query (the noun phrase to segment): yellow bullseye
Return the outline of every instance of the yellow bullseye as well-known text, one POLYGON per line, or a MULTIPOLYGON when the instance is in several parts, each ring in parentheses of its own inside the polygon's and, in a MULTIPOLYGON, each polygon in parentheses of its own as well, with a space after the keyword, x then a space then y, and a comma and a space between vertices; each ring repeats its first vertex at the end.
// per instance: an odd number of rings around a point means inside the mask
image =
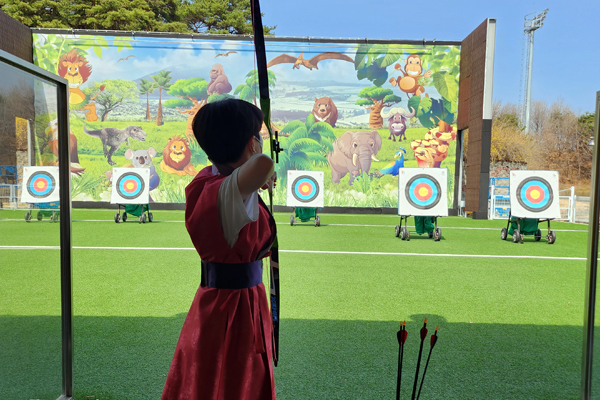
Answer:
POLYGON ((135 186, 133 182, 129 182, 126 184, 126 188, 128 191, 132 191, 130 190, 134 189, 134 185, 135 186))
POLYGON ((530 197, 535 200, 541 197, 541 193, 537 190, 536 191, 535 189, 530 192, 530 197))
POLYGON ((309 193, 310 189, 310 186, 306 184, 302 185, 301 184, 300 191, 301 193, 305 194, 309 193))
POLYGON ((420 197, 425 197, 429 194, 429 190, 425 187, 421 187, 418 192, 420 197))
POLYGON ((36 184, 37 188, 39 189, 43 189, 45 185, 46 184, 42 181, 38 181, 36 184))

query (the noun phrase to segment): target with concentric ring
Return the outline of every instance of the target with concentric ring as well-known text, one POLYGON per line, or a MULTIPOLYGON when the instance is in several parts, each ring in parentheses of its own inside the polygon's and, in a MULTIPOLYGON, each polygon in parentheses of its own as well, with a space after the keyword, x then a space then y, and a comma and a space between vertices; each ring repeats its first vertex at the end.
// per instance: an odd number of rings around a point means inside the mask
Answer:
POLYGON ((516 192, 517 201, 526 211, 537 213, 547 210, 553 204, 553 191, 549 182, 541 177, 531 177, 523 180, 518 186, 516 192))
POLYGON ((305 203, 309 203, 315 201, 319 193, 319 185, 316 179, 311 176, 305 175, 301 175, 294 180, 292 184, 292 196, 300 202, 305 203))
POLYGON ((55 179, 53 175, 45 171, 37 171, 32 174, 27 181, 26 185, 27 191, 31 196, 37 199, 43 199, 48 197, 55 191, 56 187, 56 183, 55 179))
POLYGON ((127 172, 120 176, 116 184, 116 188, 118 195, 125 199, 130 200, 136 199, 144 192, 145 184, 143 178, 139 174, 132 172, 127 172))
POLYGON ((406 198, 410 205, 420 210, 425 210, 434 208, 440 201, 442 196, 442 192, 440 184, 435 178, 430 175, 424 174, 418 174, 411 178, 407 183, 405 187, 405 192, 406 198))

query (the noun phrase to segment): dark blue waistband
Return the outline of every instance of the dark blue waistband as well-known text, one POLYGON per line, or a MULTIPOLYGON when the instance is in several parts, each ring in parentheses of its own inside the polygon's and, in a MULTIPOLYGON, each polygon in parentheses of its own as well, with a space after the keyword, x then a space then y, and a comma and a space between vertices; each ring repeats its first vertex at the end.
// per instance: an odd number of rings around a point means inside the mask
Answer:
POLYGON ((202 269, 201 280, 201 286, 207 286, 212 288, 225 289, 241 289, 253 287, 262 283, 262 259, 254 262, 235 264, 217 263, 202 261, 201 265, 202 269))

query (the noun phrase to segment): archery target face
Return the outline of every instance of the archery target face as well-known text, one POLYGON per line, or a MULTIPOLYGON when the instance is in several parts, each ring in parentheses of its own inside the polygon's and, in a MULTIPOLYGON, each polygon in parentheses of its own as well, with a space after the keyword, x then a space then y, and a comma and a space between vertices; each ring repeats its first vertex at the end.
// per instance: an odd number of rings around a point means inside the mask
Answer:
POLYGON ((426 216, 448 216, 447 195, 447 170, 444 168, 401 168, 399 171, 399 192, 398 211, 399 215, 426 216))
POLYGON ((113 168, 111 204, 149 204, 149 190, 150 168, 113 168))
POLYGON ((287 198, 286 205, 293 207, 313 207, 318 208, 324 206, 324 172, 320 171, 288 171, 287 182, 287 198))
POLYGON ((511 215, 516 217, 525 218, 552 219, 560 218, 559 189, 559 176, 557 171, 520 171, 510 171, 510 193, 511 215))
POLYGON ((26 203, 42 203, 59 201, 59 167, 43 166, 45 167, 23 167, 23 185, 21 193, 21 202, 26 203))

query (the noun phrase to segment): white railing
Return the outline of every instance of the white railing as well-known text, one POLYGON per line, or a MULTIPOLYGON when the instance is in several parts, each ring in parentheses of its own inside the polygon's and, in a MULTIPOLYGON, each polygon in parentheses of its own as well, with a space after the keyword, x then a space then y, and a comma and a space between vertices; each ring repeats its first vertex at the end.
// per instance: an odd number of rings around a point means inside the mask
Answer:
POLYGON ((0 184, 0 209, 5 208, 11 209, 24 208, 29 208, 30 206, 26 204, 20 202, 21 192, 21 185, 11 184, 0 184))
MULTIPOLYGON (((575 187, 559 191, 560 214, 561 216, 558 220, 566 221, 570 222, 587 223, 589 219, 589 197, 575 196, 575 187)), ((490 194, 488 214, 489 219, 507 218, 510 212, 510 200, 505 188, 499 189, 490 185, 490 194)))

